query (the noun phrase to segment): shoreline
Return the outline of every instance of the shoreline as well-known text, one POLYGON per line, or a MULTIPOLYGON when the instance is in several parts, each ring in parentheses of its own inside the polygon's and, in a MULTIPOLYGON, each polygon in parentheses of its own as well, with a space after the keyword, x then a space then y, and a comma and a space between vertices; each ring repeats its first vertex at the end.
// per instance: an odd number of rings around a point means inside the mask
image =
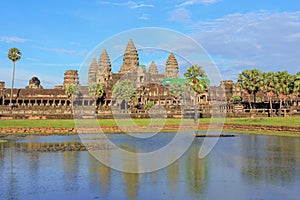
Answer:
MULTIPOLYGON (((115 126, 101 126, 101 131, 99 131, 99 127, 81 127, 85 131, 81 131, 75 128, 69 128, 61 127, 63 128, 53 127, 0 127, 0 138, 11 136, 15 136, 24 137, 32 135, 46 136, 55 135, 65 135, 88 134, 103 133, 108 134, 112 133, 121 134, 125 132, 141 133, 152 132, 164 132, 191 131, 195 131, 196 127, 187 125, 164 125, 163 127, 155 126, 143 126, 133 127, 121 126, 123 127, 115 126)), ((221 132, 229 132, 247 134, 259 134, 264 135, 285 136, 289 136, 300 137, 300 127, 292 126, 281 126, 259 125, 233 124, 224 124, 221 132)), ((216 126, 216 130, 220 130, 220 125, 216 124, 198 124, 198 131, 207 131, 209 127, 213 130, 216 126)))

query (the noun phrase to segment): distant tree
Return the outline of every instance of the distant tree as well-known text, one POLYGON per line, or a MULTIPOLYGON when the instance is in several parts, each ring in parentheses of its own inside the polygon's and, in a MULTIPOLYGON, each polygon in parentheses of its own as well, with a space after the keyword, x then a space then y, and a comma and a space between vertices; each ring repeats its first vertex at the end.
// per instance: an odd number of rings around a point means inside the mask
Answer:
POLYGON ((271 118, 273 115, 273 111, 272 113, 273 107, 272 98, 275 93, 275 73, 273 72, 266 72, 262 74, 262 78, 260 80, 260 90, 266 94, 268 98, 270 110, 271 111, 270 114, 271 118))
POLYGON ((99 83, 94 83, 89 86, 89 91, 88 91, 91 96, 92 96, 94 100, 94 105, 96 109, 97 107, 97 100, 103 96, 104 92, 102 85, 99 83))
POLYGON ((170 84, 170 85, 168 89, 169 89, 169 94, 174 97, 181 101, 185 100, 184 99, 185 94, 187 90, 186 84, 184 83, 174 83, 170 84))
POLYGON ((289 94, 290 95, 293 91, 293 85, 294 79, 292 75, 288 74, 288 72, 286 71, 279 71, 275 73, 275 91, 280 101, 279 115, 280 114, 281 116, 281 111, 283 102, 285 102, 289 94))
POLYGON ((183 83, 172 83, 171 85, 170 83, 169 90, 170 95, 174 96, 175 97, 182 98, 184 96, 185 90, 185 84, 183 83))
POLYGON ((126 79, 121 81, 120 81, 116 83, 113 87, 113 89, 112 93, 113 97, 120 101, 124 100, 125 102, 125 108, 127 111, 127 106, 130 99, 132 99, 135 95, 135 90, 133 85, 130 80, 126 79))
POLYGON ((238 101, 242 101, 242 97, 235 95, 236 96, 232 96, 230 100, 235 102, 238 101))
POLYGON ((208 89, 209 84, 207 79, 205 79, 207 76, 205 72, 202 68, 202 67, 197 65, 193 65, 189 67, 188 67, 187 71, 184 75, 187 79, 187 84, 191 87, 194 92, 194 99, 195 97, 194 106, 194 121, 195 125, 197 123, 198 125, 198 112, 197 108, 198 102, 198 95, 201 94, 205 93, 208 89))
POLYGON ((256 94, 259 90, 261 79, 262 73, 261 71, 256 69, 251 69, 253 70, 243 70, 242 73, 238 75, 238 84, 245 90, 246 90, 249 96, 249 105, 251 110, 252 110, 251 97, 252 93, 254 96, 254 103, 256 100, 256 94))
POLYGON ((261 102, 262 100, 262 98, 261 97, 257 97, 255 98, 256 102, 261 102))
POLYGON ((294 86, 293 89, 293 93, 298 96, 299 96, 300 90, 300 72, 298 72, 295 76, 294 86))
POLYGON ((155 105, 153 101, 148 101, 145 106, 145 109, 148 110, 155 105))
POLYGON ((78 96, 79 92, 78 88, 74 85, 73 84, 69 84, 71 85, 68 85, 65 91, 65 93, 72 102, 77 96, 78 96))
POLYGON ((14 48, 10 48, 8 52, 8 58, 13 62, 13 66, 12 83, 11 87, 10 102, 11 107, 12 105, 12 99, 13 93, 14 83, 15 71, 16 61, 20 60, 22 55, 21 51, 17 48, 13 47, 14 48))

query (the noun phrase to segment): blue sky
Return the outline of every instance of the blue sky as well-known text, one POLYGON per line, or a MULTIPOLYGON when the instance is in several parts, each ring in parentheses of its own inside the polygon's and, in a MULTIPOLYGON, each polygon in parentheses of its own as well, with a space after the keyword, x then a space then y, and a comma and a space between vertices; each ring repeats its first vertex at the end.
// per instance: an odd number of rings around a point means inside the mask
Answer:
MULTIPOLYGON (((151 27, 161 27, 175 30, 191 37, 203 46, 211 56, 221 72, 223 79, 235 79, 243 69, 258 68, 264 71, 288 70, 291 74, 300 71, 300 4, 298 0, 250 0, 246 1, 236 0, 200 0, 130 1, 126 0, 118 1, 104 1, 100 0, 84 1, 75 0, 71 1, 51 0, 46 1, 22 0, 11 1, 3 0, 0 4, 0 22, 1 26, 0 33, 0 81, 5 81, 8 88, 11 83, 11 76, 12 64, 7 57, 8 48, 15 47, 21 49, 24 57, 17 63, 16 80, 15 87, 25 87, 32 76, 38 76, 41 80, 43 86, 47 88, 62 84, 63 80, 63 74, 66 69, 78 69, 89 53, 100 43, 108 38, 121 32, 136 28, 151 27)), ((119 68, 118 63, 112 63, 115 71, 119 68)), ((150 61, 141 59, 146 65, 150 61)))

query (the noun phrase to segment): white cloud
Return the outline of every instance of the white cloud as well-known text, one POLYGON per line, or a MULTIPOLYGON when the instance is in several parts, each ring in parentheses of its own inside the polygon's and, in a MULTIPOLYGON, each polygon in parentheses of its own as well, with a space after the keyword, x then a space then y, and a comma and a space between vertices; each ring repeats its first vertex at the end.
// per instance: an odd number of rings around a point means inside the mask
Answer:
POLYGON ((70 42, 70 45, 76 46, 80 46, 82 44, 79 42, 70 42))
POLYGON ((78 63, 32 63, 29 65, 33 66, 37 66, 44 67, 42 66, 49 67, 74 67, 72 68, 76 67, 76 68, 80 66, 82 64, 78 63))
POLYGON ((36 58, 32 58, 29 57, 25 58, 25 59, 29 61, 36 62, 40 60, 36 58))
POLYGON ((178 7, 183 6, 191 6, 197 4, 213 4, 219 2, 219 0, 187 0, 189 1, 185 1, 177 5, 178 7))
POLYGON ((84 51, 78 52, 74 50, 69 50, 62 48, 53 48, 37 47, 33 47, 36 48, 41 49, 41 50, 54 52, 59 53, 70 55, 75 56, 80 56, 78 57, 85 56, 86 54, 86 52, 84 51))
POLYGON ((142 20, 149 20, 150 18, 150 16, 148 14, 144 13, 141 14, 141 8, 154 8, 154 5, 152 4, 146 4, 142 2, 128 1, 129 2, 119 3, 107 1, 99 1, 98 4, 105 5, 111 5, 121 7, 125 7, 136 11, 133 12, 136 12, 137 16, 137 19, 142 20))
MULTIPOLYGON (((18 68, 16 71, 15 78, 15 88, 24 88, 28 85, 29 81, 33 76, 37 76, 40 80, 41 81, 41 85, 45 88, 53 88, 54 85, 59 85, 63 83, 63 71, 59 76, 57 75, 51 75, 46 73, 48 72, 38 72, 22 68, 18 68)), ((11 87, 11 76, 12 72, 11 68, 2 67, 1 69, 0 80, 5 82, 5 87, 7 87, 7 88, 11 87)))
POLYGON ((22 38, 18 37, 12 37, 2 36, 4 37, 0 37, 0 42, 13 43, 23 43, 29 41, 29 39, 22 38))
POLYGON ((129 7, 127 8, 134 9, 142 8, 147 7, 152 8, 155 6, 152 4, 145 4, 141 2, 138 3, 133 1, 130 1, 122 3, 118 3, 106 1, 99 1, 98 3, 103 5, 107 5, 122 6, 129 7))
POLYGON ((191 15, 190 11, 184 8, 179 8, 174 10, 170 12, 169 13, 170 17, 169 18, 170 21, 173 21, 181 23, 190 23, 191 21, 191 15))
POLYGON ((260 12, 242 14, 238 13, 225 16, 221 18, 209 21, 202 21, 194 22, 191 26, 191 36, 204 46, 211 55, 215 56, 225 58, 221 64, 217 62, 219 67, 226 68, 228 74, 225 73, 225 76, 231 76, 230 73, 239 71, 245 68, 259 68, 265 71, 287 70, 291 73, 295 73, 296 71, 300 71, 300 60, 299 62, 300 53, 299 49, 300 43, 300 12, 282 12, 258 11, 260 12))
POLYGON ((149 15, 147 14, 142 14, 139 18, 139 19, 144 20, 149 20, 149 15))

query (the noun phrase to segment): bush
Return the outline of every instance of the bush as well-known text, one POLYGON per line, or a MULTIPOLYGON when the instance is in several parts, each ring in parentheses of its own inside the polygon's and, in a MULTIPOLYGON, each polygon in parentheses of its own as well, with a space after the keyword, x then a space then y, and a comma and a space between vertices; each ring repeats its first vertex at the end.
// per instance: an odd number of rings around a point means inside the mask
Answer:
POLYGON ((232 96, 230 100, 235 102, 238 101, 242 101, 242 98, 239 96, 232 96))
POLYGON ((151 107, 155 105, 153 101, 150 101, 146 103, 145 108, 147 110, 151 108, 151 107))

